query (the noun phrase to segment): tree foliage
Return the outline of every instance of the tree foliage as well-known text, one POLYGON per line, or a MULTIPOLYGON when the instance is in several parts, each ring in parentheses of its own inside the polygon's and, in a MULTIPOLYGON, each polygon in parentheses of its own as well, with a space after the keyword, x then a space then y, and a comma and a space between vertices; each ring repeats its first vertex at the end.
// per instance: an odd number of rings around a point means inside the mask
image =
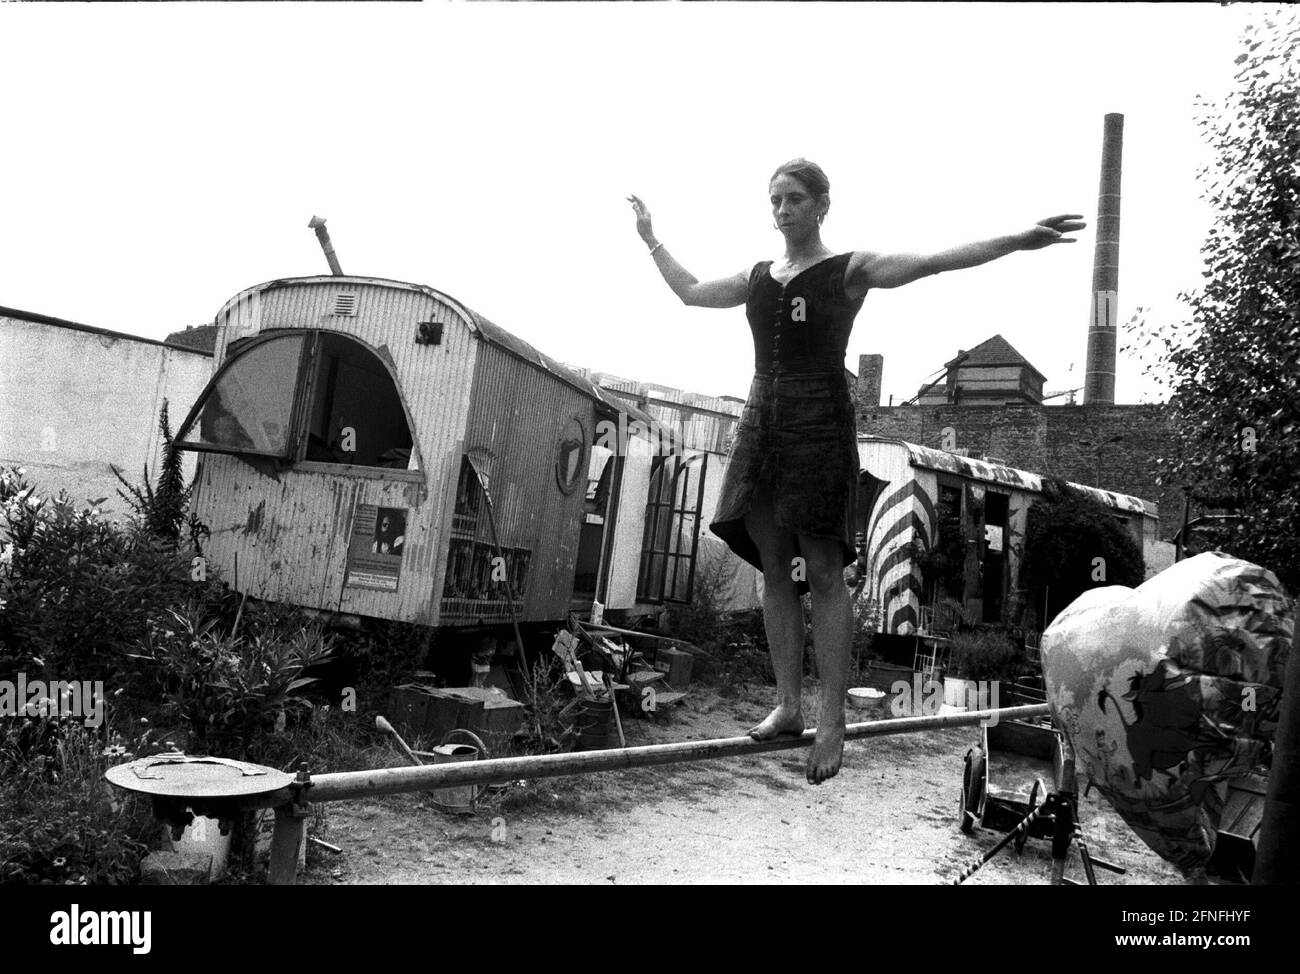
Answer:
POLYGON ((1141 345, 1156 352, 1147 369, 1170 387, 1170 441, 1157 459, 1159 480, 1190 489, 1196 509, 1234 510, 1242 516, 1213 532, 1211 545, 1274 570, 1293 592, 1300 588, 1300 330, 1300 17, 1294 9, 1273 12, 1263 9, 1244 33, 1234 88, 1219 105, 1202 100, 1198 122, 1217 159, 1198 173, 1215 218, 1202 249, 1205 282, 1199 291, 1179 295, 1190 311, 1189 321, 1151 324, 1143 320, 1137 332, 1141 345))

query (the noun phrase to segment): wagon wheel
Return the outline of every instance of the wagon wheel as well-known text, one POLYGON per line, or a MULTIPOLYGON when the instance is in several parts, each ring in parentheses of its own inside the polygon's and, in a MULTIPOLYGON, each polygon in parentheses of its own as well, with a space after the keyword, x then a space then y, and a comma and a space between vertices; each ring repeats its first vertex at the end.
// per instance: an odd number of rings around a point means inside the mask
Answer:
POLYGON ((985 757, 980 746, 969 749, 965 758, 963 780, 959 806, 959 827, 962 832, 968 834, 972 833, 976 825, 980 824, 980 808, 983 797, 983 785, 985 769, 985 757))
MULTIPOLYGON (((1026 815, 1032 813, 1041 803, 1040 795, 1045 789, 1041 779, 1036 777, 1031 790, 1026 815)), ((1014 838, 1014 847, 1017 854, 1022 852, 1029 834, 1029 829, 1025 828, 1014 838)))

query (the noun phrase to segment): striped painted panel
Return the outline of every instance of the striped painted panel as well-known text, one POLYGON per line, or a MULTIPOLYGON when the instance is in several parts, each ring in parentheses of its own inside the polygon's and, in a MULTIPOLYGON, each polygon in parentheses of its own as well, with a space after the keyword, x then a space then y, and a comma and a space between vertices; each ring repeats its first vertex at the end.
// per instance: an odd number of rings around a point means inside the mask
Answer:
POLYGON ((912 469, 905 447, 897 444, 860 442, 859 449, 862 480, 868 491, 863 514, 865 522, 864 532, 871 595, 881 606, 885 632, 906 634, 914 631, 919 617, 921 582, 910 552, 910 544, 917 539, 927 546, 932 542, 937 525, 937 483, 933 473, 912 469))

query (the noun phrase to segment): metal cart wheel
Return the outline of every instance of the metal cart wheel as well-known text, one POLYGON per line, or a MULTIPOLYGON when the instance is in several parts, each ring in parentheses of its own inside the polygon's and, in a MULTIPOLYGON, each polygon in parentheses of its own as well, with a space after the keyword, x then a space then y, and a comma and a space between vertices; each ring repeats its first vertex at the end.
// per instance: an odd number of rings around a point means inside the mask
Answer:
MULTIPOLYGON (((1045 789, 1041 779, 1036 778, 1032 787, 1026 811, 1026 815, 1030 814, 1042 804, 1045 789)), ((1014 840, 1014 847, 1017 854, 1022 852, 1029 834, 1030 829, 1026 828, 1019 833, 1014 840)))
POLYGON ((973 833, 975 826, 980 824, 979 811, 983 796, 983 785, 986 762, 982 747, 971 747, 965 758, 962 788, 959 806, 959 827, 962 832, 968 834, 973 833))

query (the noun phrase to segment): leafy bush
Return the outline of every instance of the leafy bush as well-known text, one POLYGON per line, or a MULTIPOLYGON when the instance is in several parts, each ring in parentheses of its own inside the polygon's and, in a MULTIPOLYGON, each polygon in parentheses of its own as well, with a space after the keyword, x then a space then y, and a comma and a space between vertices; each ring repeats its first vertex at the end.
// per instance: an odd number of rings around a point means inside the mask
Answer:
POLYGON ((951 635, 949 671, 954 676, 975 681, 1011 680, 1018 676, 1025 663, 1024 653, 1004 632, 994 629, 982 629, 971 631, 959 631, 951 635))
POLYGON ((124 660, 165 606, 198 602, 219 603, 224 595, 216 579, 193 582, 189 555, 162 541, 137 524, 118 525, 106 519, 97 507, 79 508, 64 491, 56 497, 40 497, 18 469, 0 471, 0 511, 8 536, 0 551, 0 670, 48 671, 59 676, 119 682, 126 679, 124 660))
POLYGON ((291 721, 311 710, 312 705, 298 691, 316 680, 302 675, 304 668, 327 661, 333 653, 330 641, 318 627, 303 625, 294 614, 271 609, 265 618, 252 620, 243 635, 222 631, 220 619, 192 608, 184 611, 168 610, 168 621, 152 620, 141 644, 141 651, 133 656, 153 681, 162 703, 159 716, 165 721, 179 721, 192 735, 188 750, 256 760, 266 746, 266 738, 285 730, 291 721))
POLYGON ((1144 580, 1144 563, 1142 549, 1136 540, 1107 507, 1058 478, 1044 478, 1042 498, 1029 509, 1020 581, 1030 600, 1029 605, 1037 611, 1050 599, 1041 627, 1045 628, 1055 615, 1086 590, 1099 586, 1114 585, 1137 586, 1144 580), (1093 579, 1098 563, 1104 570, 1104 578, 1093 579))
MULTIPOLYGON (((314 711, 301 694, 312 681, 302 670, 330 659, 330 641, 295 608, 237 601, 214 575, 193 581, 190 556, 180 541, 185 496, 171 450, 157 486, 133 492, 135 520, 121 525, 106 519, 95 504, 80 509, 65 493, 43 499, 18 469, 0 471, 0 653, 0 673, 26 672, 29 679, 103 680, 108 689, 110 722, 130 717, 164 729, 182 748, 287 767, 304 758, 319 768, 362 753, 345 734, 365 740, 356 715, 339 715, 334 725, 304 715, 328 716, 328 707, 314 711)), ((68 721, 50 718, 13 718, 0 725, 0 882, 54 883, 67 882, 115 883, 135 881, 154 823, 148 803, 113 791, 101 778, 110 765, 133 757, 125 748, 68 721)), ((191 541, 200 540, 191 517, 191 541)))
POLYGON ((943 598, 960 597, 963 592, 966 557, 966 545, 960 533, 960 520, 940 524, 936 544, 931 548, 918 536, 908 546, 913 566, 920 571, 925 601, 932 602, 943 598))

